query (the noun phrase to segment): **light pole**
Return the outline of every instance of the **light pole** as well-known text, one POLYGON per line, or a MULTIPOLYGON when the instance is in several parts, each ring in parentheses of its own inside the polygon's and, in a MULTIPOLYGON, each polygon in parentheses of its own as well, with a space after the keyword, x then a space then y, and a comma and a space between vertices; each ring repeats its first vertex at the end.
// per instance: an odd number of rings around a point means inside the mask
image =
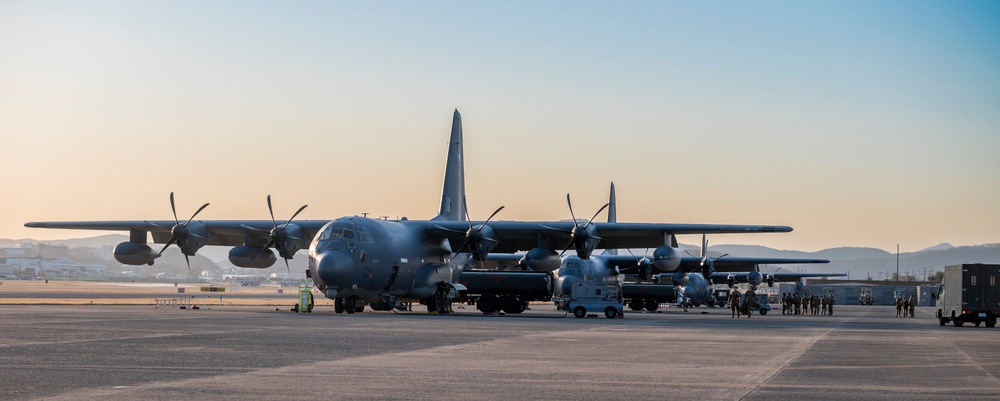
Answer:
POLYGON ((900 281, 899 270, 899 244, 896 244, 897 249, 896 252, 896 281, 900 281))

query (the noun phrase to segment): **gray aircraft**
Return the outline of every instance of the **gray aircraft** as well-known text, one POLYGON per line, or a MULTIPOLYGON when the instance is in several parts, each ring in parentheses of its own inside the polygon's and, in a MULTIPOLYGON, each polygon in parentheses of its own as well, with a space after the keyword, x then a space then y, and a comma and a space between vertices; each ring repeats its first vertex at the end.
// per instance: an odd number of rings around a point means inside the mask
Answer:
POLYGON ((270 220, 194 220, 209 204, 204 204, 186 221, 178 220, 173 194, 169 197, 174 220, 51 222, 28 222, 25 226, 42 228, 129 231, 129 240, 115 247, 114 256, 120 263, 133 265, 152 264, 170 245, 176 245, 185 256, 192 256, 205 245, 233 246, 228 257, 235 266, 265 269, 277 261, 272 246, 286 262, 300 249, 308 248, 309 274, 317 287, 327 297, 335 300, 336 310, 351 313, 362 310, 366 303, 374 309, 385 310, 415 301, 426 304, 430 312, 448 312, 452 300, 464 287, 458 282, 461 272, 471 259, 482 262, 490 252, 510 253, 524 251, 525 266, 534 271, 551 272, 563 265, 560 256, 571 249, 578 260, 589 260, 594 248, 652 248, 652 257, 642 259, 663 273, 675 271, 682 261, 677 249, 676 234, 790 232, 789 226, 643 223, 606 223, 577 220, 568 195, 567 200, 573 221, 534 222, 504 221, 471 221, 467 213, 461 117, 456 109, 453 119, 439 214, 430 220, 384 220, 355 216, 348 216, 333 220, 293 220, 298 212, 282 224, 275 220, 269 201, 270 220), (147 244, 149 234, 155 243, 166 244, 158 252, 147 244))
MULTIPOLYGON (((775 272, 760 273, 760 266, 774 264, 806 264, 829 263, 826 259, 741 257, 726 255, 708 257, 708 238, 703 233, 700 257, 692 255, 681 257, 677 268, 669 270, 660 270, 649 256, 639 257, 631 254, 621 255, 617 249, 609 249, 585 259, 573 254, 562 256, 559 269, 553 272, 554 279, 553 296, 568 294, 573 285, 583 280, 614 281, 621 274, 634 274, 642 278, 652 278, 656 284, 666 281, 668 276, 671 284, 660 284, 674 287, 673 294, 679 293, 694 304, 706 304, 714 300, 712 284, 727 284, 731 287, 738 283, 748 283, 757 287, 766 282, 768 286, 773 286, 774 282, 791 282, 812 277, 844 276, 844 274, 775 272), (658 269, 660 273, 653 274, 658 269)), ((528 269, 526 255, 512 254, 489 254, 488 259, 495 262, 514 262, 511 267, 528 269)), ((608 224, 617 223, 615 184, 611 183, 608 207, 608 224)), ((640 298, 637 303, 648 304, 648 300, 640 298)), ((626 287, 625 294, 631 293, 626 287)))

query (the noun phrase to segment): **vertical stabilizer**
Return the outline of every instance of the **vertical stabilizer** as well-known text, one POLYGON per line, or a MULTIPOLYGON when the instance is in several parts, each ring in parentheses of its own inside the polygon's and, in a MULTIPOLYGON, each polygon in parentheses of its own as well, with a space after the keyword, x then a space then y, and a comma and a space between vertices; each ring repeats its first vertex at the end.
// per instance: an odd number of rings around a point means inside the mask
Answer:
POLYGON ((466 213, 463 144, 461 116, 457 108, 454 113, 445 173, 440 211, 435 220, 465 220, 466 213))
MULTIPOLYGON (((613 182, 611 182, 609 199, 608 214, 608 223, 617 223, 616 210, 616 200, 615 187, 613 182)), ((608 255, 618 255, 618 249, 606 249, 603 254, 608 255)))

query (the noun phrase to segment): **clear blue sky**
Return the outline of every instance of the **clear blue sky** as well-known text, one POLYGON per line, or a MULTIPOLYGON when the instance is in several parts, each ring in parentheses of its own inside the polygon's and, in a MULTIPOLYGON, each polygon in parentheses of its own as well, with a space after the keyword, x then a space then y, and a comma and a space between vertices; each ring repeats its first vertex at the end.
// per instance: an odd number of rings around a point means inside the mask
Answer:
POLYGON ((176 190, 181 211, 212 201, 202 218, 267 218, 263 197, 271 193, 279 210, 309 203, 305 218, 325 219, 358 213, 425 218, 436 212, 450 115, 458 107, 465 121, 469 200, 475 218, 504 203, 503 219, 557 220, 566 218, 564 194, 572 191, 577 209, 599 208, 611 179, 618 183, 621 220, 705 223, 787 224, 797 228, 791 235, 715 237, 714 243, 745 243, 808 250, 847 245, 913 250, 943 242, 966 245, 1000 241, 1000 3, 984 1, 692 2, 82 2, 0 2, 0 178, 4 181, 0 237, 56 238, 94 234, 85 232, 27 230, 25 221, 169 218, 168 193, 176 190))

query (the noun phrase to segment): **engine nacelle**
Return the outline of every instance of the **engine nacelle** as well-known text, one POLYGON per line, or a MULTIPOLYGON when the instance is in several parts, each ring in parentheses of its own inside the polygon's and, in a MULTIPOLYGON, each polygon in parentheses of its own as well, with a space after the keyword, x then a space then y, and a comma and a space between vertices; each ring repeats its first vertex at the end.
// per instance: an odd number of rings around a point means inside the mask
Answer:
POLYGON ((665 245, 655 248, 653 255, 653 264, 658 270, 666 272, 671 272, 675 270, 680 266, 681 258, 676 248, 665 245))
POLYGON ((560 268, 561 262, 558 253, 550 249, 537 247, 529 250, 522 259, 522 264, 534 271, 547 272, 551 272, 560 268))
POLYGON ((145 264, 152 265, 159 254, 146 244, 142 244, 131 242, 124 242, 117 245, 113 252, 115 258, 118 262, 129 265, 141 265, 145 264))
POLYGON ((773 275, 769 274, 766 279, 766 284, 767 282, 768 287, 773 287, 775 281, 773 275))
POLYGON ((487 255, 492 251, 497 244, 497 241, 494 229, 488 225, 481 225, 471 229, 467 233, 467 239, 474 259, 481 261, 486 259, 487 255))
POLYGON ((747 276, 748 283, 752 285, 756 288, 762 283, 763 279, 762 274, 758 271, 750 271, 747 276))
POLYGON ((247 246, 238 246, 231 249, 229 253, 229 261, 236 266, 246 268, 257 268, 261 269, 270 267, 277 261, 276 257, 274 253, 271 249, 266 249, 247 246))
POLYGON ((671 276, 671 281, 674 286, 686 286, 690 279, 689 275, 682 270, 678 268, 671 276))

